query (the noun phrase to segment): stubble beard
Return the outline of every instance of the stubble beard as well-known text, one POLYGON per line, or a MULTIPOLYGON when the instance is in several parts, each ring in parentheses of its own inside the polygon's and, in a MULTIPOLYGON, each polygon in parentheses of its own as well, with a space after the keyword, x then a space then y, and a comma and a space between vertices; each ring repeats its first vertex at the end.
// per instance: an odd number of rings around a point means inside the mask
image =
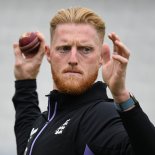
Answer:
POLYGON ((94 83, 97 78, 98 74, 98 70, 96 67, 96 70, 92 73, 87 75, 87 77, 79 78, 75 76, 63 77, 53 69, 52 68, 52 72, 53 80, 58 90, 61 92, 74 95, 79 95, 83 93, 91 87, 94 83))

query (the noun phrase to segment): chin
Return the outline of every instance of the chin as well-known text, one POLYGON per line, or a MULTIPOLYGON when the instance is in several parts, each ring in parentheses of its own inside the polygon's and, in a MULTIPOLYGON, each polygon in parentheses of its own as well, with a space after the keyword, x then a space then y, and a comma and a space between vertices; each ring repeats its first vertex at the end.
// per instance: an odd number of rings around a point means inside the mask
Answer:
POLYGON ((54 77, 53 80, 54 78, 54 82, 59 91, 65 93, 75 95, 79 95, 83 93, 92 86, 97 78, 97 74, 92 75, 94 76, 89 76, 89 78, 78 78, 74 76, 68 77, 70 78, 58 78, 54 77))

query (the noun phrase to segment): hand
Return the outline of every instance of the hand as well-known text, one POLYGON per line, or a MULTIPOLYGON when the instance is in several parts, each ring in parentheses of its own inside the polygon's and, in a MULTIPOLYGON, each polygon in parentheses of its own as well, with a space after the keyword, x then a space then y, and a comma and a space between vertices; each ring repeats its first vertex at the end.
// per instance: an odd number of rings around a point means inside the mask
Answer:
POLYGON ((39 50, 37 54, 28 56, 24 56, 21 51, 19 47, 19 45, 20 44, 16 43, 13 45, 15 57, 14 76, 15 75, 16 80, 34 79, 36 79, 37 76, 43 59, 46 47, 45 44, 45 40, 43 36, 40 32, 37 32, 37 34, 40 40, 41 40, 41 44, 39 50))
POLYGON ((108 86, 116 103, 120 103, 125 101, 130 98, 129 93, 129 92, 126 88, 125 84, 126 76, 126 71, 129 58, 130 54, 129 50, 125 47, 125 46, 120 40, 118 36, 114 33, 110 33, 108 37, 112 40, 114 48, 113 51, 111 59, 110 56, 110 49, 108 45, 106 44, 103 45, 103 64, 102 73, 103 79, 108 86))

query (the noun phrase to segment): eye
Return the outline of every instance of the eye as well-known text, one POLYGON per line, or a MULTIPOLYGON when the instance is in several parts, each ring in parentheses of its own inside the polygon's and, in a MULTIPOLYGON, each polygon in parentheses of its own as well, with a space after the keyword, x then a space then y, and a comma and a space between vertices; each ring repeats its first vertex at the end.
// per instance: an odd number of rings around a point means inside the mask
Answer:
POLYGON ((84 54, 88 54, 93 51, 93 48, 91 47, 84 46, 80 46, 79 48, 78 46, 78 51, 79 51, 84 54))
POLYGON ((61 46, 56 48, 57 51, 61 53, 66 53, 70 51, 71 50, 71 46, 68 46, 64 45, 66 46, 61 46))

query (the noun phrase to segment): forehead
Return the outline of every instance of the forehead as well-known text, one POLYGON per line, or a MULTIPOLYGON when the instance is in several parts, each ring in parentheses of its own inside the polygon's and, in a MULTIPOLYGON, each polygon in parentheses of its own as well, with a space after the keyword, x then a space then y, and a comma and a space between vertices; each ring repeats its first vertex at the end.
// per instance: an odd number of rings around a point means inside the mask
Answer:
POLYGON ((92 25, 86 24, 76 24, 69 23, 65 24, 59 24, 55 30, 54 34, 53 35, 53 42, 73 42, 71 41, 76 42, 84 43, 86 42, 91 43, 95 42, 93 43, 98 43, 100 39, 99 40, 99 36, 96 30, 92 25))

